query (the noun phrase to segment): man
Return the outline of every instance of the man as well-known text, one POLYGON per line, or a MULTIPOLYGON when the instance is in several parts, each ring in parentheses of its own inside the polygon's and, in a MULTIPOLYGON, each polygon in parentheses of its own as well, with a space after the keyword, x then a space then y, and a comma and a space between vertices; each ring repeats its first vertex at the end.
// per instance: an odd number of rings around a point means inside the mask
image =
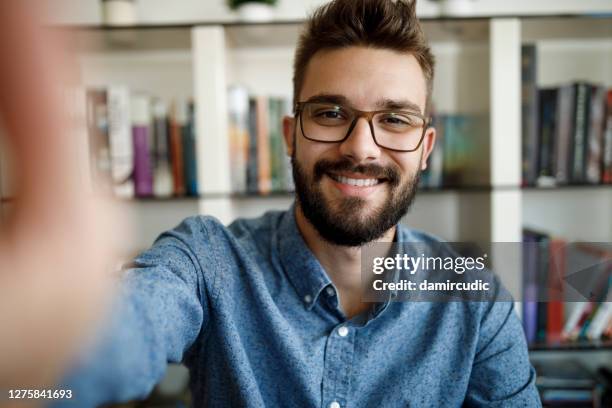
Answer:
POLYGON ((270 212, 258 219, 237 220, 227 228, 211 217, 193 217, 160 237, 151 249, 139 256, 125 278, 123 301, 107 334, 71 384, 81 405, 144 397, 162 377, 168 361, 185 363, 190 370, 194 405, 223 407, 232 406, 359 407, 540 406, 522 331, 511 302, 363 302, 360 267, 361 246, 367 243, 417 242, 436 243, 430 236, 397 225, 414 196, 420 171, 424 169, 435 142, 435 130, 427 125, 433 77, 433 58, 416 18, 414 2, 381 0, 337 0, 315 11, 299 40, 294 67, 295 116, 283 120, 285 140, 292 160, 297 202, 286 212, 270 212))

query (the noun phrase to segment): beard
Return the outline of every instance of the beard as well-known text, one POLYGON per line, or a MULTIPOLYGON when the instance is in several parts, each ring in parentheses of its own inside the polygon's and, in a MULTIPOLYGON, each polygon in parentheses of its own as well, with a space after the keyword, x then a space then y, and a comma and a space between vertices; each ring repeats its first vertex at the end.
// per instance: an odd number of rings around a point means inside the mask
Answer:
POLYGON ((308 175, 293 153, 291 160, 293 176, 298 203, 305 217, 315 228, 321 237, 332 244, 344 246, 357 247, 363 245, 379 238, 391 228, 395 226, 407 212, 415 197, 420 175, 420 168, 413 177, 402 182, 400 170, 395 166, 384 167, 372 164, 366 165, 356 165, 346 158, 338 161, 320 160, 315 164, 312 176, 308 175), (384 179, 389 191, 389 196, 380 207, 372 210, 365 217, 360 214, 370 206, 367 201, 359 197, 344 197, 329 203, 321 188, 321 180, 327 173, 343 171, 357 173, 374 178, 384 179))

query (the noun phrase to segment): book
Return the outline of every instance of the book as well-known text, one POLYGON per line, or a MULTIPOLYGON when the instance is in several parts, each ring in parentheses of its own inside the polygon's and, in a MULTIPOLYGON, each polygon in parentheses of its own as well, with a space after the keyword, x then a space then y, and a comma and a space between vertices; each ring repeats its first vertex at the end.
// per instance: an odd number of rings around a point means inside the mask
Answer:
POLYGON ((258 190, 260 194, 269 194, 271 190, 270 148, 268 116, 268 98, 259 95, 256 100, 257 141, 258 149, 257 148, 258 158, 258 190))
POLYGON ((575 93, 575 99, 574 122, 572 147, 573 147, 570 164, 571 171, 569 180, 573 183, 584 183, 586 179, 587 135, 589 126, 590 108, 590 102, 591 86, 583 82, 574 83, 575 93))
POLYGON ((568 317, 563 329, 562 334, 562 339, 567 340, 577 340, 582 326, 587 318, 590 314, 593 308, 593 302, 577 302, 568 317))
POLYGON ((522 133, 522 185, 534 185, 536 181, 539 152, 538 133, 538 101, 537 78, 537 50, 535 45, 531 44, 521 46, 521 81, 522 133))
POLYGON ((601 177, 603 183, 612 184, 612 89, 607 91, 606 125, 606 129, 603 143, 604 147, 603 146, 602 173, 601 177))
POLYGON ((233 192, 247 192, 247 166, 249 150, 249 94, 247 88, 237 85, 228 88, 228 124, 230 155, 230 166, 231 188, 233 192))
POLYGON ((561 340, 564 320, 564 294, 563 281, 566 271, 566 241, 559 238, 552 238, 549 244, 548 295, 548 302, 544 305, 547 309, 546 316, 546 342, 551 343, 556 343, 561 340))
POLYGON ((153 110, 153 125, 152 129, 153 135, 153 176, 154 182, 153 189, 155 197, 170 197, 173 193, 173 184, 170 155, 169 142, 169 129, 168 112, 167 103, 157 98, 153 103, 152 112, 153 110))
POLYGON ((87 89, 86 94, 87 106, 86 110, 87 118, 87 125, 89 137, 89 145, 91 169, 92 176, 95 181, 94 186, 107 194, 112 192, 112 183, 110 145, 108 133, 108 113, 107 94, 106 89, 87 89))
POLYGON ((570 161, 572 137, 574 126, 575 87, 571 84, 560 87, 558 91, 558 108, 556 132, 555 155, 555 179, 558 184, 567 184, 570 180, 570 161))
POLYGON ((132 97, 131 107, 133 147, 134 153, 134 172, 135 194, 138 197, 145 197, 152 196, 153 192, 153 179, 149 145, 150 141, 150 127, 152 119, 150 108, 150 99, 147 95, 137 94, 132 97))
POLYGON ((539 148, 537 149, 538 155, 536 163, 537 171, 537 184, 541 186, 549 186, 555 184, 555 157, 554 153, 555 149, 555 139, 557 116, 558 88, 551 88, 549 89, 541 89, 538 93, 538 100, 539 104, 538 111, 539 115, 538 132, 539 136, 538 141, 539 148))
POLYGON ((607 91, 605 87, 601 86, 594 86, 591 93, 590 110, 590 118, 587 139, 587 152, 585 181, 591 184, 599 184, 601 181, 601 175, 603 156, 604 133, 606 124, 606 105, 607 91))
POLYGON ((196 155, 195 116, 195 107, 193 102, 186 102, 184 106, 186 110, 186 121, 181 130, 183 149, 183 158, 185 182, 185 193, 191 196, 198 196, 197 169, 196 155))
POLYGON ((134 164, 134 158, 131 121, 130 104, 130 94, 129 89, 125 86, 111 86, 107 88, 108 98, 108 126, 110 147, 111 171, 113 183, 113 189, 116 196, 123 198, 131 198, 135 195, 133 178, 134 164))
POLYGON ((274 191, 281 191, 284 187, 284 163, 283 158, 284 154, 283 147, 281 122, 282 120, 282 103, 280 99, 276 97, 268 97, 268 119, 270 158, 270 168, 271 190, 274 191))
POLYGON ((537 288, 538 260, 538 235, 528 230, 523 230, 523 280, 522 284, 523 292, 523 297, 522 320, 526 338, 528 343, 534 343, 537 338, 538 299, 537 288))
POLYGON ((279 130, 281 138, 281 160, 283 185, 281 187, 281 191, 290 192, 295 190, 291 161, 291 157, 286 153, 288 152, 283 131, 283 118, 286 116, 293 116, 292 105, 292 101, 290 97, 283 97, 281 100, 281 105, 279 123, 279 130))
POLYGON ((253 194, 258 193, 259 189, 258 180, 259 180, 258 171, 258 145, 257 108, 257 100, 251 97, 249 99, 248 122, 248 133, 249 141, 248 145, 247 164, 246 176, 247 192, 253 194))
POLYGON ((185 194, 185 182, 183 158, 183 153, 182 130, 187 119, 185 110, 183 106, 175 101, 172 107, 172 111, 170 119, 170 142, 169 144, 172 170, 173 190, 174 195, 181 196, 185 194))

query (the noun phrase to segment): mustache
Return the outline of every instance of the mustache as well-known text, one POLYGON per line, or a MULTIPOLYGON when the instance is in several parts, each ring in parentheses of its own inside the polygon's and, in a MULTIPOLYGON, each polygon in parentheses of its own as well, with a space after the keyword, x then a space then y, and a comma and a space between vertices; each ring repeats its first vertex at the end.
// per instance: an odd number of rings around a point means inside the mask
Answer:
POLYGON ((344 158, 337 161, 332 161, 323 159, 317 162, 314 167, 314 181, 318 183, 326 173, 335 172, 343 172, 358 173, 372 178, 385 179, 391 186, 395 186, 399 185, 401 177, 399 169, 395 166, 388 166, 384 167, 377 164, 362 164, 356 165, 348 159, 344 158))

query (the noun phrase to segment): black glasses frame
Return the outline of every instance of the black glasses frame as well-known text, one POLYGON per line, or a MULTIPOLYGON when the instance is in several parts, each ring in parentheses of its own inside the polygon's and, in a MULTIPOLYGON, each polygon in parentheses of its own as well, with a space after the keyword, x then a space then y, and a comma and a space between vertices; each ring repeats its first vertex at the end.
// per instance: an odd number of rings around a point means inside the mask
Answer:
POLYGON ((337 104, 330 103, 329 105, 340 108, 353 114, 354 118, 350 125, 344 138, 336 141, 331 141, 319 140, 308 137, 304 131, 302 115, 304 110, 304 107, 310 104, 321 104, 325 102, 313 102, 306 101, 296 103, 294 110, 295 110, 295 117, 299 118, 301 133, 307 140, 323 143, 342 143, 349 137, 357 122, 362 117, 366 119, 369 125, 373 139, 376 145, 385 149, 397 152, 413 152, 419 149, 423 141, 426 131, 430 126, 431 118, 412 111, 408 111, 391 109, 387 109, 371 111, 363 111, 337 104), (372 120, 375 115, 381 113, 403 113, 415 116, 420 118, 424 121, 423 130, 418 143, 414 149, 406 150, 390 148, 382 145, 377 141, 372 120))

